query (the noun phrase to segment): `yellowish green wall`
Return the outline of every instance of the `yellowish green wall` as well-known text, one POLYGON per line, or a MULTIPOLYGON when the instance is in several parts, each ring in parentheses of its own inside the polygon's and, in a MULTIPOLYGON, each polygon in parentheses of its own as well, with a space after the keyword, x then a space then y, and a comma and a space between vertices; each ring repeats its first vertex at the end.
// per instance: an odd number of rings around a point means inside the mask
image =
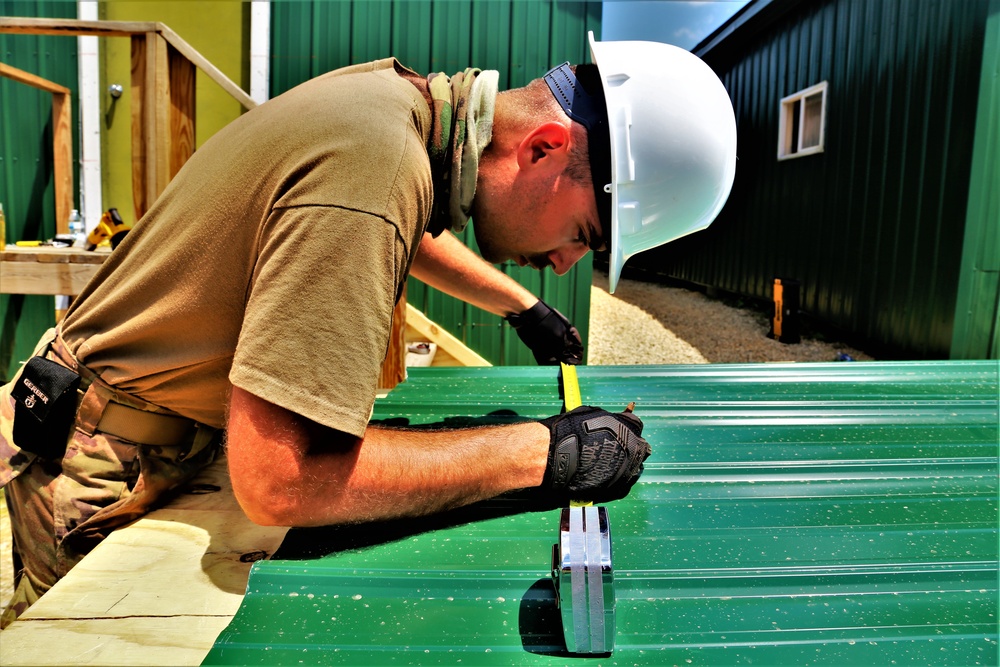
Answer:
MULTIPOLYGON (((101 2, 99 13, 101 20, 130 21, 157 21, 165 24, 244 90, 249 90, 249 3, 236 0, 164 0, 139 2, 121 1, 101 2)), ((100 90, 107 91, 110 84, 121 84, 124 90, 122 97, 114 102, 106 92, 101 97, 103 118, 102 157, 102 187, 103 209, 117 208, 126 223, 134 224, 131 172, 131 121, 129 112, 131 57, 130 39, 122 37, 101 38, 102 77, 100 90)), ((241 105, 198 69, 196 83, 196 147, 200 146, 216 132, 243 112, 241 105)))

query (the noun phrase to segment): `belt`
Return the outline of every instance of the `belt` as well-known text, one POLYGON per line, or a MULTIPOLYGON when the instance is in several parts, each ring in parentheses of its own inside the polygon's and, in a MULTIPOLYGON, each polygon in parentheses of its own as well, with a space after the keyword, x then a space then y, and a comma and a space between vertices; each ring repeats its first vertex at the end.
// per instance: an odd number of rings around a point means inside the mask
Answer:
POLYGON ((98 422, 96 430, 105 433, 137 443, 156 446, 170 446, 179 444, 196 426, 196 422, 186 418, 140 410, 116 402, 108 402, 98 422))
POLYGON ((106 385, 91 371, 79 363, 62 340, 61 331, 58 327, 46 333, 50 353, 58 362, 81 374, 82 403, 93 407, 86 410, 82 405, 78 411, 78 427, 90 436, 95 432, 101 432, 136 443, 155 446, 173 446, 181 444, 199 425, 196 421, 177 415, 140 409, 116 401, 113 396, 124 393, 106 385), (81 411, 88 414, 80 423, 81 411), (98 399, 97 392, 103 397, 98 399))

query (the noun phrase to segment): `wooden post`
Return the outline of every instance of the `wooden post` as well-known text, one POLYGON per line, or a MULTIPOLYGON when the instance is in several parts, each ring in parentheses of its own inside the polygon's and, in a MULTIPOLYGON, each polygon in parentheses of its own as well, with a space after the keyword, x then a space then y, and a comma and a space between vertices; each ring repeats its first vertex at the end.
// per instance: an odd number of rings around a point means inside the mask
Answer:
POLYGON ((171 44, 167 49, 169 73, 169 94, 170 110, 169 131, 167 137, 170 143, 168 166, 168 179, 172 179, 193 153, 195 148, 196 66, 175 48, 171 44))
POLYGON ((147 101, 145 93, 146 79, 145 75, 147 42, 145 33, 131 36, 131 98, 130 105, 131 127, 132 179, 133 203, 135 220, 139 220, 148 207, 146 199, 147 163, 146 158, 147 148, 143 131, 144 108, 147 101))
POLYGON ((170 178, 170 122, 171 118, 167 42, 159 33, 151 31, 132 36, 132 74, 131 78, 132 94, 131 107, 133 168, 132 173, 135 220, 140 219, 167 185, 170 178))
POLYGON ((69 234, 69 213, 73 209, 74 194, 72 113, 71 95, 67 92, 53 92, 52 98, 54 170, 56 234, 69 234))
POLYGON ((148 149, 146 156, 147 166, 146 199, 147 210, 169 183, 170 145, 170 101, 167 41, 158 32, 147 32, 146 37, 147 46, 146 54, 144 114, 146 122, 144 133, 148 149))

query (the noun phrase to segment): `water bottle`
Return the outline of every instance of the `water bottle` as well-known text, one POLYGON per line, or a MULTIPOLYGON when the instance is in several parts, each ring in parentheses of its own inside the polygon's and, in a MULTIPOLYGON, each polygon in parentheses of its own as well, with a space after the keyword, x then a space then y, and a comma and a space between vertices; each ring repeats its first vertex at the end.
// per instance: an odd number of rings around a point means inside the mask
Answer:
POLYGON ((72 209, 69 219, 69 231, 70 235, 73 239, 73 247, 86 247, 86 235, 84 223, 78 209, 72 209))

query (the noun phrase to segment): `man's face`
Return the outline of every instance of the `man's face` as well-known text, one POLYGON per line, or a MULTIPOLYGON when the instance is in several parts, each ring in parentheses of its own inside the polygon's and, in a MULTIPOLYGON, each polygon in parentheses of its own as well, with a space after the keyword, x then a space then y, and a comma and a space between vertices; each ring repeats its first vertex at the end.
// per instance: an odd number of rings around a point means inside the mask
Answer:
POLYGON ((485 197, 486 203, 473 211, 473 226, 480 252, 488 262, 497 263, 510 260, 521 266, 529 266, 541 270, 550 265, 557 275, 563 275, 591 249, 600 250, 604 247, 593 191, 589 184, 584 184, 562 177, 550 182, 515 182, 505 198, 485 197))

